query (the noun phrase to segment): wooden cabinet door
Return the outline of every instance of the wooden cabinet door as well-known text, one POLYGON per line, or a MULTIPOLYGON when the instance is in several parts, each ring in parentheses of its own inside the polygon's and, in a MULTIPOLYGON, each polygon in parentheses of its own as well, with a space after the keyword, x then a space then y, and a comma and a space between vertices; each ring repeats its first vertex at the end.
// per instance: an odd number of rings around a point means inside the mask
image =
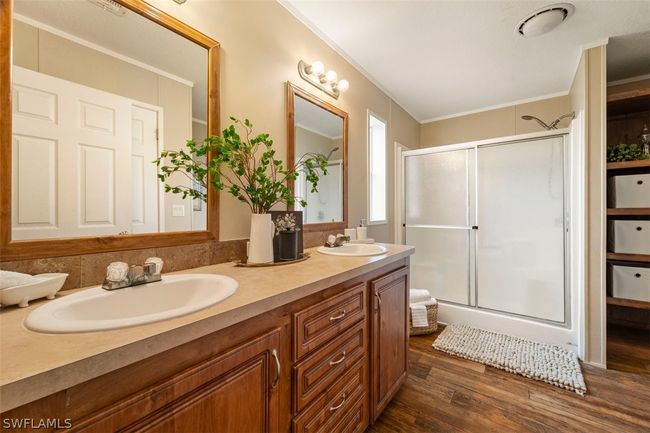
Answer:
POLYGON ((76 426, 72 430, 87 432, 103 432, 118 431, 122 432, 173 433, 226 433, 275 432, 279 431, 281 399, 280 395, 280 329, 275 329, 221 354, 198 364, 103 410, 76 426))
POLYGON ((373 316, 371 335, 372 350, 371 357, 371 418, 374 423, 406 378, 408 365, 408 268, 404 267, 370 282, 370 294, 373 316))

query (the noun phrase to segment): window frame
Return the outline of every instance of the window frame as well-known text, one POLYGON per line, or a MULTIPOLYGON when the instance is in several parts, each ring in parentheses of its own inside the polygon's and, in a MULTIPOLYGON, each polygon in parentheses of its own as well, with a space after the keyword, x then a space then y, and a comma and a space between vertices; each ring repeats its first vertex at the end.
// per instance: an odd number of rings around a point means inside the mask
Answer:
POLYGON ((367 203, 366 222, 368 226, 383 225, 388 224, 388 154, 387 150, 388 136, 388 122, 383 118, 371 110, 367 109, 366 121, 367 125, 366 130, 367 137, 366 144, 367 166, 367 203), (383 169, 384 177, 384 219, 371 219, 372 189, 372 150, 371 117, 383 123, 384 127, 384 165, 383 169))

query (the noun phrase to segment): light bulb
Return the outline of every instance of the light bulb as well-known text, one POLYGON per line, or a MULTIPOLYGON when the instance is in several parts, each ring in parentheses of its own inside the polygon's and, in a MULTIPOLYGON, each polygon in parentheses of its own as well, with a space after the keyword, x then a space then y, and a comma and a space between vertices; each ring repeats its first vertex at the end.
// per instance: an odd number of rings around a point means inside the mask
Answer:
POLYGON ((325 75, 325 79, 329 82, 332 83, 336 81, 337 77, 337 73, 333 70, 329 70, 325 75))
POLYGON ((322 74, 324 70, 324 65, 321 61, 316 61, 311 64, 310 69, 310 73, 314 74, 314 75, 318 76, 322 74))
POLYGON ((347 80, 343 79, 338 82, 337 87, 340 92, 344 92, 349 89, 349 83, 347 80))

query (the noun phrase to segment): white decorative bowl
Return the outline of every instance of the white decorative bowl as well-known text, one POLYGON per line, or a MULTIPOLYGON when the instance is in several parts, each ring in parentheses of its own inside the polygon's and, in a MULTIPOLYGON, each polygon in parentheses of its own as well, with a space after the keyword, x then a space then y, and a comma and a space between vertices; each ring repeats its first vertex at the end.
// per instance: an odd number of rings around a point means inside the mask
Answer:
POLYGON ((17 304, 20 307, 27 307, 29 301, 45 297, 48 299, 54 299, 55 295, 62 287, 68 275, 67 273, 46 273, 33 276, 39 280, 32 283, 7 288, 0 290, 0 304, 4 306, 17 304))

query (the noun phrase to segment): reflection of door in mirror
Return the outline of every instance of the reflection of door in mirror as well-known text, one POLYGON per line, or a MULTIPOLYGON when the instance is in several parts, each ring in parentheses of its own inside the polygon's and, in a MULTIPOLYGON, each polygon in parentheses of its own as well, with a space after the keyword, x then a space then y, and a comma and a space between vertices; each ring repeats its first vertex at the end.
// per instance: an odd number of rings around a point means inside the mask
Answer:
MULTIPOLYGON (((165 193, 158 179, 155 161, 161 150, 180 150, 188 139, 203 140, 207 134, 207 50, 124 7, 106 10, 90 2, 44 1, 15 0, 13 42, 12 239, 20 240, 197 230, 206 230, 207 206, 176 194, 165 193)), ((174 184, 191 187, 193 180, 178 172, 174 184)))
POLYGON ((311 154, 320 154, 327 158, 328 162, 327 174, 322 176, 319 182, 318 191, 312 192, 303 172, 301 173, 295 183, 296 196, 303 199, 307 202, 307 206, 303 207, 297 204, 295 209, 303 211, 304 224, 336 222, 343 221, 343 119, 339 116, 297 96, 294 103, 295 115, 294 133, 295 147, 294 155, 297 162, 311 154))

